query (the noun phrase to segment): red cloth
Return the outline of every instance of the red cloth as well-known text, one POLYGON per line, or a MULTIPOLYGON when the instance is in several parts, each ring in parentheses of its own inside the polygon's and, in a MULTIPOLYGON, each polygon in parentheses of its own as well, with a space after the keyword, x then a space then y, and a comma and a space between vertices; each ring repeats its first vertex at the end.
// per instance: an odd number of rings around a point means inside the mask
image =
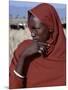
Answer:
MULTIPOLYGON (((27 40, 21 43, 18 47, 14 53, 14 56, 10 66, 10 78, 9 76, 10 81, 9 82, 10 88, 23 88, 24 86, 24 82, 26 82, 26 87, 39 87, 54 86, 58 86, 65 85, 66 83, 66 50, 65 52, 66 48, 66 45, 65 38, 63 30, 59 17, 56 12, 54 8, 51 5, 43 3, 44 4, 41 4, 29 11, 28 16, 28 20, 29 22, 29 17, 31 12, 32 14, 40 19, 42 23, 43 23, 49 27, 49 28, 54 30, 53 37, 48 40, 49 45, 50 43, 50 48, 48 50, 48 55, 47 57, 43 57, 41 56, 36 58, 30 63, 27 74, 27 80, 21 79, 14 74, 13 71, 15 67, 16 66, 22 51, 24 51, 26 47, 28 47, 32 42, 31 40, 27 40)), ((30 59, 32 59, 31 57, 30 59)))

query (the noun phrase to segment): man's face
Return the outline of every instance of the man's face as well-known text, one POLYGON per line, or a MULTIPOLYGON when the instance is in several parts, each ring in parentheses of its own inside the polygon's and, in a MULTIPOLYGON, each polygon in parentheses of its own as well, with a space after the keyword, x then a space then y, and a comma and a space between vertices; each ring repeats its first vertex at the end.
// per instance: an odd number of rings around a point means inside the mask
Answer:
POLYGON ((39 41, 42 42, 46 42, 49 38, 50 35, 47 27, 43 24, 42 24, 40 20, 36 17, 31 16, 29 22, 30 28, 29 26, 31 33, 31 34, 33 38, 33 40, 39 41))

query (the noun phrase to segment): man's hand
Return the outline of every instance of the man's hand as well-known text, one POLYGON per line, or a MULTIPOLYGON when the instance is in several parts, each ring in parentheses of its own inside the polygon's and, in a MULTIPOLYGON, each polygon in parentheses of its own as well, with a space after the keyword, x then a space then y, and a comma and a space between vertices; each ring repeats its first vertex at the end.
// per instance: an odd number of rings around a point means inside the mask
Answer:
POLYGON ((44 49, 44 44, 43 46, 41 42, 39 42, 33 41, 31 45, 26 48, 22 54, 18 63, 15 70, 17 71, 15 72, 17 72, 21 75, 23 75, 22 71, 24 70, 23 65, 24 67, 24 62, 25 58, 34 54, 39 53, 40 53, 39 50, 41 51, 41 54, 44 49))

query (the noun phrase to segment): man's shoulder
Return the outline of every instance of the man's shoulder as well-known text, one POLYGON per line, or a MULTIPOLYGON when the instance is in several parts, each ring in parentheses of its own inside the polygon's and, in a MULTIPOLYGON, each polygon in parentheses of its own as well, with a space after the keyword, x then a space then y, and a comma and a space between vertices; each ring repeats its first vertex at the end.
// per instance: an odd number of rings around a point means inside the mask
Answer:
POLYGON ((18 47, 24 47, 29 45, 33 42, 32 41, 31 39, 26 39, 28 40, 25 40, 18 45, 18 47))
POLYGON ((32 41, 33 40, 27 39, 29 40, 25 40, 18 45, 15 51, 15 54, 19 55, 20 54, 29 46, 31 45, 32 41))

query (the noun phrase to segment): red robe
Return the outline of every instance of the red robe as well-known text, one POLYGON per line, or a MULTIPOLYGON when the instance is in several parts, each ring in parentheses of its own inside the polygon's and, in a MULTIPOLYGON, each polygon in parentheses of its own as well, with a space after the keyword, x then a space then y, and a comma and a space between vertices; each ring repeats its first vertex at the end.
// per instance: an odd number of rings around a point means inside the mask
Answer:
MULTIPOLYGON (((20 78, 13 73, 15 72, 13 72, 17 64, 20 59, 19 59, 21 55, 24 51, 26 48, 26 47, 30 46, 32 42, 31 40, 27 40, 21 43, 15 51, 14 54, 10 67, 9 84, 9 88, 13 88, 13 89, 17 88, 32 87, 38 87, 55 86, 61 86, 66 84, 66 50, 65 52, 66 48, 66 45, 65 38, 62 26, 59 18, 54 8, 48 4, 41 4, 39 5, 28 12, 28 20, 29 22, 30 14, 30 13, 36 16, 45 24, 51 29, 54 29, 54 32, 52 38, 47 42, 50 44, 50 48, 48 50, 48 56, 46 57, 38 56, 40 57, 34 58, 30 57, 30 60, 33 59, 30 63, 27 59, 25 65, 26 69, 25 70, 27 74, 26 73, 27 78, 23 79, 20 78), (45 13, 44 11, 45 9, 45 13)), ((30 26, 28 22, 29 28, 30 26)))

